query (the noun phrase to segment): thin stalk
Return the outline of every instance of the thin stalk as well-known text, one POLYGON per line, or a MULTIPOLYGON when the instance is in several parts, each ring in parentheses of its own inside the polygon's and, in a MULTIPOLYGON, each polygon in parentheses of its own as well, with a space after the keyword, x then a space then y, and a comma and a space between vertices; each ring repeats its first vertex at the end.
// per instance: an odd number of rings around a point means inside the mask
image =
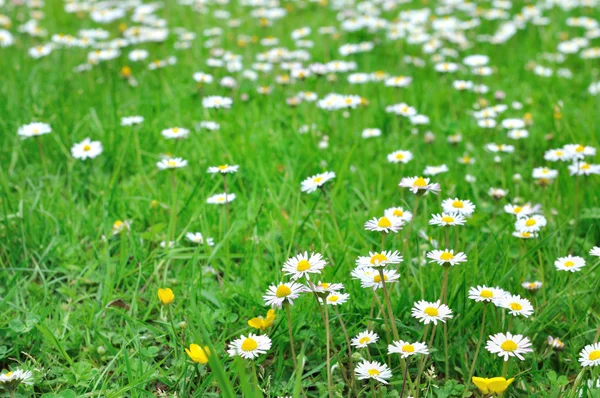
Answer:
POLYGON ((330 198, 323 187, 320 187, 320 189, 327 202, 329 212, 333 221, 334 227, 339 240, 341 245, 344 246, 344 241, 338 225, 337 222, 335 213, 333 209, 332 203, 330 198))
POLYGON ((333 398, 332 376, 331 371, 331 367, 330 344, 330 329, 329 322, 328 305, 324 304, 325 321, 326 335, 326 358, 327 374, 328 390, 328 394, 329 398, 333 398))
POLYGON ((290 306, 287 302, 284 305, 285 310, 287 319, 289 336, 290 344, 292 355, 294 366, 298 367, 297 366, 297 359, 295 351, 295 345, 293 335, 292 324, 290 306))
POLYGON ((576 177, 575 191, 574 204, 574 219, 573 236, 571 244, 571 250, 575 243, 577 234, 578 216, 579 195, 580 187, 579 163, 577 160, 576 164, 576 168, 577 172, 576 177))
POLYGON ((404 359, 403 358, 404 363, 403 380, 403 381, 400 393, 400 398, 403 398, 403 395, 405 390, 407 379, 407 377, 408 365, 404 359))
POLYGON ((388 318, 391 325, 392 330, 395 341, 399 340, 399 336, 397 328, 395 323, 395 319, 388 292, 385 280, 384 272, 383 267, 378 267, 379 274, 381 279, 382 287, 384 293, 384 297, 388 313, 388 318))
POLYGON ((336 306, 333 307, 339 320, 345 339, 347 344, 349 363, 350 368, 348 372, 352 383, 352 388, 355 392, 358 397, 358 393, 357 388, 355 384, 355 380, 353 376, 354 371, 354 367, 352 357, 352 351, 350 339, 346 328, 342 318, 336 306))
MULTIPOLYGON (((486 315, 488 304, 487 301, 484 305, 480 330, 479 339, 473 359, 473 361, 470 369, 468 379, 464 382, 469 383, 473 376, 476 363, 481 346, 483 341, 485 326, 486 315)), ((468 390, 465 390, 465 394, 466 394, 468 390)))
POLYGON ((169 230, 169 240, 174 242, 175 238, 176 221, 177 215, 177 198, 176 185, 175 170, 171 168, 170 174, 172 189, 172 203, 170 215, 169 230))
POLYGON ((41 160, 44 170, 45 174, 48 175, 48 171, 45 153, 39 136, 35 136, 35 141, 39 151, 41 160))
POLYGON ((402 255, 404 255, 407 244, 410 238, 410 235, 414 221, 419 202, 421 197, 417 196, 415 200, 415 201, 412 212, 412 217, 404 239, 403 247, 402 251, 402 255))

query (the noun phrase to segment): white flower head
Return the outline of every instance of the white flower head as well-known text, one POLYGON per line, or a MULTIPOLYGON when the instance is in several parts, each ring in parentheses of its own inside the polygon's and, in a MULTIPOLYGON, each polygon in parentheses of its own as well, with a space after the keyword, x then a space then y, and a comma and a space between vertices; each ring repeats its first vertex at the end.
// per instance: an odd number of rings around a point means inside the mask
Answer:
POLYGON ((435 302, 429 302, 422 300, 415 303, 411 311, 411 316, 417 319, 424 324, 434 323, 436 326, 438 321, 445 323, 447 319, 453 318, 452 312, 447 305, 441 304, 439 300, 435 302))
POLYGON ((395 353, 400 354, 401 358, 407 358, 413 355, 419 354, 424 355, 429 354, 429 350, 426 344, 419 342, 412 343, 401 340, 397 341, 393 341, 392 344, 388 345, 388 354, 392 354, 395 353))
POLYGON ((266 335, 257 335, 250 333, 247 338, 243 335, 229 344, 228 353, 230 357, 239 356, 246 359, 253 359, 267 352, 271 347, 272 343, 270 338, 266 335))
POLYGON ((351 345, 359 348, 363 348, 378 341, 379 337, 376 333, 371 331, 367 330, 360 333, 355 337, 351 341, 351 345))
POLYGON ((85 160, 89 158, 93 159, 102 153, 103 149, 101 142, 97 141, 93 141, 89 138, 85 138, 82 142, 72 145, 71 152, 74 158, 82 160, 85 160))
POLYGON ((387 380, 392 377, 392 373, 389 369, 386 364, 382 364, 376 361, 363 361, 356 366, 355 372, 359 380, 369 379, 373 379, 380 382, 384 384, 388 384, 387 380))
POLYGON ((489 340, 487 341, 486 348, 490 353, 497 354, 506 361, 511 357, 516 357, 521 360, 525 360, 522 354, 532 352, 531 343, 529 339, 521 335, 514 335, 509 332, 505 333, 499 333, 489 336, 489 340))
POLYGON ((283 271, 286 275, 290 275, 292 280, 296 280, 305 276, 308 281, 310 278, 310 274, 320 274, 323 269, 326 265, 326 262, 320 253, 311 253, 309 257, 308 252, 304 252, 297 255, 297 256, 289 258, 285 263, 283 267, 283 271))
POLYGON ((580 353, 579 361, 583 367, 589 367, 596 366, 600 365, 600 343, 597 342, 586 346, 583 349, 580 353))
POLYGON ((326 173, 321 173, 308 178, 304 180, 301 184, 301 192, 311 193, 315 191, 322 186, 327 182, 337 176, 334 172, 324 172, 326 173))
POLYGON ((282 283, 278 285, 271 285, 268 289, 266 293, 263 297, 266 305, 269 305, 274 307, 281 308, 284 303, 287 303, 293 305, 293 301, 299 297, 301 293, 307 292, 307 288, 303 285, 299 283, 293 282, 289 282, 287 283, 282 283))
POLYGON ((432 261, 429 262, 437 262, 438 264, 443 266, 448 265, 454 266, 455 265, 467 261, 467 256, 462 252, 454 253, 454 250, 433 250, 427 253, 427 257, 432 261))
POLYGON ((556 269, 560 271, 577 272, 581 270, 586 264, 585 260, 581 257, 568 255, 569 256, 558 258, 554 263, 556 269))

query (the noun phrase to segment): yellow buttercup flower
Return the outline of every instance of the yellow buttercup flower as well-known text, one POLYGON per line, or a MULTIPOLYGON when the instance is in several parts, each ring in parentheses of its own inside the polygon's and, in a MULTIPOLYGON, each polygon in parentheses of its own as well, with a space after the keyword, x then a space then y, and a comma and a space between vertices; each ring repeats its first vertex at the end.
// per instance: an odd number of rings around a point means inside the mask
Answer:
POLYGON ((473 382, 479 389, 483 394, 502 394, 509 386, 514 380, 514 378, 506 379, 503 377, 485 378, 477 377, 473 377, 472 380, 473 382))
POLYGON ((265 329, 273 324, 276 317, 276 312, 272 309, 270 309, 267 313, 266 317, 264 318, 261 316, 254 318, 253 318, 248 321, 248 325, 253 328, 262 330, 264 331, 265 329))
POLYGON ((210 352, 208 346, 201 347, 196 344, 190 344, 189 349, 185 347, 185 351, 192 361, 196 363, 205 364, 208 362, 208 356, 210 352))
POLYGON ((173 291, 169 288, 159 288, 157 293, 159 299, 163 305, 168 305, 172 303, 174 301, 175 297, 173 291))

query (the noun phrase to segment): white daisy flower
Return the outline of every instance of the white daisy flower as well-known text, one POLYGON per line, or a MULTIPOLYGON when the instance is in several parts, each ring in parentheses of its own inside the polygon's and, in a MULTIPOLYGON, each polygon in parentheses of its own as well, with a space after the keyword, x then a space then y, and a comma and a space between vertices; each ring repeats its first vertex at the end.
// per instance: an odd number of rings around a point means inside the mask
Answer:
POLYGON ((424 175, 435 175, 443 173, 448 172, 448 167, 444 164, 443 164, 439 166, 426 166, 426 167, 423 172, 424 175))
POLYGON ((528 338, 521 335, 513 335, 509 332, 505 333, 499 333, 489 336, 489 339, 486 345, 486 348, 489 352, 505 358, 503 359, 508 362, 509 357, 516 357, 521 360, 525 360, 522 354, 532 352, 531 344, 528 338))
POLYGON ((409 162, 409 161, 413 159, 413 156, 411 152, 402 150, 398 150, 396 151, 391 153, 387 155, 387 158, 388 162, 393 163, 401 163, 405 164, 409 162))
POLYGON ((320 281, 319 280, 317 284, 314 284, 309 281, 309 290, 312 290, 313 292, 320 293, 330 292, 337 291, 344 289, 344 285, 340 283, 329 283, 320 281))
POLYGON ((364 330, 351 340, 351 345, 359 348, 363 348, 378 341, 379 337, 376 333, 368 330, 364 330))
POLYGON ((403 259, 399 252, 399 251, 384 251, 380 252, 369 252, 369 256, 359 256, 356 261, 356 265, 359 267, 384 267, 389 264, 397 264, 403 261, 403 259))
MULTIPOLYGON (((375 290, 380 289, 383 287, 381 275, 379 271, 374 268, 370 267, 358 267, 353 270, 351 274, 354 278, 359 279, 361 283, 361 287, 365 288, 369 288, 375 290)), ((388 284, 397 282, 400 276, 398 272, 394 270, 383 269, 384 280, 386 284, 388 284)))
POLYGON ((384 216, 380 218, 375 217, 371 220, 367 221, 364 225, 365 230, 372 231, 382 232, 387 233, 391 232, 396 233, 403 228, 403 222, 399 219, 393 218, 391 219, 385 216, 384 216))
POLYGON ((144 122, 144 117, 140 116, 129 116, 127 117, 122 117, 121 120, 121 126, 130 126, 140 124, 144 122))
POLYGON ((537 238, 539 234, 530 232, 525 231, 521 232, 522 231, 516 231, 511 234, 515 237, 523 239, 528 239, 537 238))
POLYGON ((466 221, 465 217, 460 214, 456 213, 451 214, 445 213, 440 214, 442 215, 436 214, 432 215, 432 219, 429 222, 430 225, 447 226, 464 225, 466 221))
POLYGON ((186 233, 186 239, 193 243, 199 244, 200 245, 204 244, 206 241, 206 245, 210 246, 214 246, 214 239, 210 237, 204 238, 204 236, 199 232, 194 233, 190 232, 186 233))
POLYGON ((467 256, 462 252, 454 253, 454 250, 447 250, 434 250, 427 253, 426 257, 432 260, 429 262, 437 262, 438 264, 443 266, 447 264, 453 266, 462 262, 467 262, 467 256))
POLYGON ((472 202, 468 200, 461 200, 457 198, 451 199, 453 198, 448 198, 443 201, 442 204, 443 211, 446 213, 456 213, 469 217, 474 211, 476 206, 472 202))
POLYGON ((543 286, 542 282, 538 281, 530 282, 526 281, 522 283, 521 282, 521 286, 526 289, 530 291, 534 291, 538 290, 543 286))
POLYGON ((157 167, 162 170, 168 169, 172 169, 186 167, 187 165, 187 160, 183 160, 182 158, 165 158, 158 162, 157 163, 157 167))
POLYGON ((29 385, 33 385, 33 375, 31 371, 27 370, 17 369, 18 370, 11 371, 4 374, 0 374, 0 387, 4 387, 10 391, 14 391, 21 384, 29 385))
POLYGON ((592 164, 585 162, 577 162, 568 166, 569 173, 572 177, 572 175, 583 175, 600 174, 600 165, 592 164))
POLYGON ((397 341, 393 341, 392 344, 388 345, 388 354, 392 354, 395 353, 400 354, 401 358, 407 358, 413 355, 418 354, 426 355, 429 354, 429 350, 426 344, 419 342, 411 343, 401 340, 397 341))
POLYGON ((85 160, 89 158, 92 159, 96 157, 102 153, 103 149, 102 145, 100 141, 91 141, 90 138, 86 138, 82 142, 72 145, 71 152, 74 158, 78 159, 85 160))
POLYGON ((403 209, 405 208, 399 207, 391 207, 393 208, 389 208, 384 211, 384 215, 390 219, 394 219, 394 218, 398 219, 402 222, 407 223, 405 222, 410 222, 412 218, 412 213, 409 211, 403 209))
POLYGON ((287 283, 282 283, 276 286, 272 284, 268 289, 266 293, 263 297, 265 304, 275 307, 281 308, 284 302, 293 305, 293 300, 297 299, 301 293, 307 292, 307 288, 303 285, 295 282, 289 282, 287 283))
POLYGON ((568 255, 569 256, 558 258, 554 263, 555 267, 560 271, 579 272, 586 264, 585 260, 581 257, 568 255))
POLYGON ((289 258, 285 263, 283 267, 283 271, 286 275, 290 275, 293 281, 305 276, 308 281, 310 278, 310 274, 315 273, 320 274, 322 269, 326 266, 326 262, 320 253, 311 253, 309 257, 308 252, 304 252, 297 255, 297 256, 289 258))
POLYGON ((220 193, 207 198, 206 203, 211 204, 222 204, 229 203, 235 200, 237 196, 233 193, 225 194, 227 193, 220 193))
POLYGON ((53 131, 50 125, 45 123, 34 122, 23 126, 19 127, 17 133, 22 139, 48 134, 53 131))
POLYGON ((533 210, 530 206, 522 206, 510 204, 506 204, 504 207, 504 211, 507 213, 512 214, 516 216, 521 217, 531 214, 533 210))
POLYGON ((546 226, 547 222, 545 217, 541 215, 533 215, 524 217, 518 219, 515 224, 515 229, 520 232, 538 232, 541 228, 546 226))
POLYGON ((581 366, 585 367, 598 366, 600 363, 600 343, 596 342, 596 343, 591 344, 584 347, 580 354, 579 362, 581 363, 581 366))
POLYGON ((600 247, 596 246, 595 246, 590 250, 589 254, 592 256, 600 257, 600 247))
POLYGON ((518 295, 507 294, 501 299, 495 302, 499 306, 508 309, 511 315, 522 315, 528 317, 533 314, 534 310, 529 300, 522 298, 518 295))
POLYGON ((505 291, 497 287, 478 286, 476 287, 470 287, 468 294, 468 298, 476 301, 477 302, 490 302, 503 299, 502 298, 506 295, 505 291))
POLYGON ((407 177, 402 179, 399 185, 400 187, 409 188, 413 193, 418 194, 424 194, 430 192, 435 194, 441 190, 440 185, 436 183, 429 184, 430 179, 421 177, 407 177))
POLYGON ((361 134, 362 138, 368 138, 377 137, 381 136, 381 130, 376 128, 366 128, 368 129, 364 129, 361 134))
POLYGON ((222 174, 235 173, 239 170, 239 165, 232 165, 225 164, 217 166, 212 166, 208 168, 207 173, 215 174, 218 173, 222 174))
POLYGON ((578 144, 568 144, 563 148, 569 156, 573 159, 582 159, 586 156, 595 156, 596 152, 596 148, 589 146, 585 146, 578 144))
POLYGON ((488 195, 497 200, 501 199, 507 195, 508 193, 508 191, 500 188, 493 188, 493 187, 488 190, 488 195))
POLYGON ((185 138, 189 135, 190 131, 187 129, 179 127, 171 127, 173 128, 164 129, 161 133, 165 138, 170 139, 178 139, 185 138))
POLYGON ((453 318, 452 312, 447 305, 441 304, 439 300, 435 302, 429 302, 422 300, 415 303, 411 311, 411 316, 417 319, 426 325, 432 322, 436 325, 438 321, 445 323, 446 319, 450 319, 453 318))
POLYGON ((113 235, 117 235, 124 231, 129 232, 132 222, 131 220, 118 220, 113 223, 112 228, 113 235))
POLYGON ((271 347, 272 343, 270 338, 266 335, 257 335, 250 333, 247 338, 243 335, 229 344, 228 353, 230 357, 239 356, 246 359, 253 359, 267 352, 271 347))
POLYGON ((218 109, 223 108, 227 109, 230 108, 233 102, 231 98, 218 96, 209 96, 202 99, 202 104, 203 108, 209 108, 218 109))
POLYGON ((359 380, 369 379, 373 379, 380 382, 384 384, 388 384, 386 380, 392 378, 392 373, 386 365, 375 361, 363 361, 356 366, 355 372, 359 380))
POLYGON ((349 299, 350 295, 346 293, 342 293, 334 291, 333 291, 329 293, 325 299, 321 298, 320 299, 322 303, 325 303, 329 305, 340 305, 345 303, 349 299))
POLYGON ((324 172, 326 173, 321 173, 308 178, 304 180, 301 184, 301 192, 311 193, 315 191, 322 186, 327 182, 337 176, 334 172, 324 172))

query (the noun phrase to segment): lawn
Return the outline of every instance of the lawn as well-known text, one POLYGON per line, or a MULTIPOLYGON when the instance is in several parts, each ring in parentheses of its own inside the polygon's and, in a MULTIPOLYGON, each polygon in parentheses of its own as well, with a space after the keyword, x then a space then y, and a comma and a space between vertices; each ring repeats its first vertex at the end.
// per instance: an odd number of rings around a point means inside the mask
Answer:
POLYGON ((597 0, 495 1, 246 1, 115 1, 0 0, 0 397, 488 397, 600 397, 600 219, 598 147, 600 140, 600 5, 597 0))

